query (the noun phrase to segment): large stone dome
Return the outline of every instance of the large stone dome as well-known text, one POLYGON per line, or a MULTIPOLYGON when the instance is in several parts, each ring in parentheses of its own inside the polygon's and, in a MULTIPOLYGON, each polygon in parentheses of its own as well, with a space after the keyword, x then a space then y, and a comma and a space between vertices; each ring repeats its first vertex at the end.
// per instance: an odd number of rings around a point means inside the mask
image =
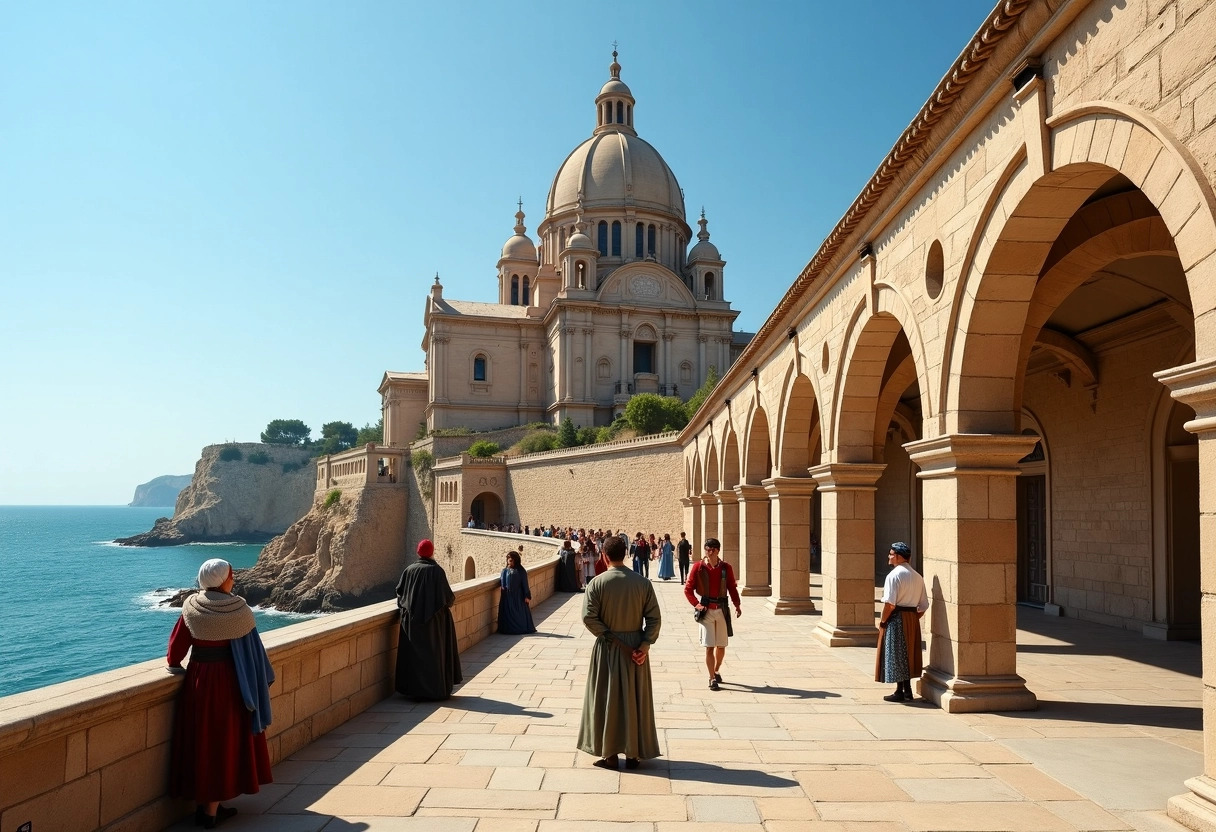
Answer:
POLYGON ((561 165, 554 179, 547 201, 547 216, 576 209, 581 191, 584 210, 591 211, 601 207, 629 205, 673 215, 683 222, 685 218, 684 201, 677 179, 656 149, 644 140, 628 132, 613 130, 597 134, 578 146, 561 165))

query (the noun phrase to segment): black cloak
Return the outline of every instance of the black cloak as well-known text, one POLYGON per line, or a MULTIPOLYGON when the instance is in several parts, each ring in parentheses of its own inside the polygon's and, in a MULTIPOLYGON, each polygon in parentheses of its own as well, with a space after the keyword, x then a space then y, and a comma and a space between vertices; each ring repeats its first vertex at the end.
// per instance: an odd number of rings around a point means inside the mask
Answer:
POLYGON ((403 572, 396 590, 401 617, 400 634, 396 666, 395 686, 397 691, 412 700, 441 700, 449 697, 455 684, 463 681, 455 628, 450 609, 455 600, 443 568, 430 559, 424 558, 408 566, 403 572))

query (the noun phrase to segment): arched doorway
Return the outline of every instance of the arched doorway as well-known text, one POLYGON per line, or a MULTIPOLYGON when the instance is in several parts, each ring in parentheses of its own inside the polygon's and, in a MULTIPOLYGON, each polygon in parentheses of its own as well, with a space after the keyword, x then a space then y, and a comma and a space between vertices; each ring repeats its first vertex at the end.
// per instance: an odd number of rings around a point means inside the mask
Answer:
POLYGON ((1043 608, 1051 600, 1049 553, 1050 536, 1049 529, 1049 497, 1050 493, 1046 447, 1041 431, 1033 417, 1024 413, 1024 425, 1028 420, 1034 424, 1023 428, 1022 435, 1036 437, 1035 447, 1019 461, 1019 473, 1016 486, 1018 547, 1017 552, 1017 602, 1043 608))
POLYGON ((500 498, 492 492, 482 492, 473 498, 470 509, 471 514, 479 527, 488 527, 501 524, 503 507, 500 498))

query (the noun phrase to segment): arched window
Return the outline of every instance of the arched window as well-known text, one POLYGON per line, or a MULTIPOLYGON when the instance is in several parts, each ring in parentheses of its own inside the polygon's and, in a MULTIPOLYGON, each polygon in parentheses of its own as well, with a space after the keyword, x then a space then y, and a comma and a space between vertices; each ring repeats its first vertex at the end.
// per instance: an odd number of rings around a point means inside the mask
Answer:
POLYGON ((647 238, 647 255, 653 257, 656 253, 656 228, 654 224, 650 224, 648 227, 647 238))
POLYGON ((466 558, 464 566, 464 580, 473 580, 476 576, 476 567, 474 559, 470 556, 466 558))
POLYGON ((487 380, 487 358, 480 354, 474 357, 473 366, 473 380, 483 382, 487 380))
POLYGON ((586 265, 582 260, 576 262, 576 269, 575 284, 577 288, 582 289, 587 288, 586 283, 586 265))
POLYGON ((530 279, 526 274, 523 279, 522 294, 523 306, 531 306, 530 297, 530 279))
POLYGON ((616 102, 616 119, 617 123, 624 123, 624 107, 622 102, 616 102))
POLYGON ((635 251, 635 257, 641 258, 645 257, 644 244, 645 226, 641 223, 637 223, 636 226, 635 251))
POLYGON ((632 127, 632 105, 626 105, 626 110, 627 114, 626 119, 626 123, 632 127))
POLYGON ((511 305, 518 305, 519 301, 519 279, 518 275, 512 275, 511 279, 510 300, 511 305))
POLYGON ((612 222, 612 245, 611 252, 613 256, 620 256, 621 252, 621 247, 622 227, 619 221, 612 222))
POLYGON ((600 221, 598 224, 598 249, 601 256, 607 256, 608 252, 608 225, 606 221, 600 221))
POLYGON ((711 300, 716 299, 715 288, 715 280, 714 273, 710 272, 706 272, 704 280, 705 292, 705 300, 711 300))

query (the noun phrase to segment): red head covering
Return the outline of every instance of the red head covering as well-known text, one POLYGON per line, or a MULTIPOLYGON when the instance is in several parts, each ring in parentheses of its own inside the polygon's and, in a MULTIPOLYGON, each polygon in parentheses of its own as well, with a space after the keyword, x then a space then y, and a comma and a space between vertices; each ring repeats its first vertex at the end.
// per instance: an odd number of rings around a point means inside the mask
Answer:
POLYGON ((424 558, 433 558, 434 547, 432 541, 428 539, 424 539, 418 544, 416 552, 419 557, 424 558))

